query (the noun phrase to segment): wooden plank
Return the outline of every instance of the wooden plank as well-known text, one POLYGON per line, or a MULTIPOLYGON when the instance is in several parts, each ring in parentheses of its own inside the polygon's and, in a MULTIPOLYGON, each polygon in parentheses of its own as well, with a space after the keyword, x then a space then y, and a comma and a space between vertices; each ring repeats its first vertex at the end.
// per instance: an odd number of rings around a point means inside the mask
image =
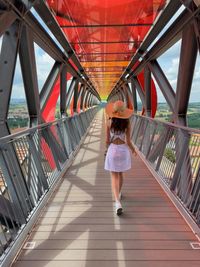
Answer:
MULTIPOLYGON (((48 219, 49 218, 69 218, 73 217, 76 218, 80 216, 80 217, 85 218, 83 217, 90 218, 113 218, 113 209, 110 209, 110 211, 90 211, 90 209, 89 209, 85 211, 65 211, 51 212, 47 212, 43 213, 40 217, 48 219)), ((151 218, 155 217, 160 218, 179 218, 179 216, 175 211, 167 212, 169 213, 163 212, 136 212, 134 213, 130 212, 128 213, 125 209, 126 213, 126 217, 127 216, 130 218, 151 218)))
POLYGON ((155 250, 127 250, 124 253, 123 246, 123 242, 119 241, 118 245, 116 244, 119 248, 116 250, 90 250, 89 252, 86 250, 69 250, 71 249, 63 250, 41 250, 35 249, 31 251, 23 250, 22 254, 20 255, 19 259, 23 258, 25 260, 66 260, 64 261, 71 260, 88 260, 86 261, 100 260, 104 259, 105 260, 125 260, 127 261, 132 260, 136 261, 147 260, 149 261, 154 260, 160 261, 158 260, 189 260, 191 261, 196 260, 200 260, 200 255, 199 251, 195 250, 182 250, 184 251, 178 250, 157 250, 157 253, 155 253, 155 250))
MULTIPOLYGON (((84 207, 92 205, 92 207, 114 207, 114 202, 106 201, 100 201, 102 202, 94 201, 89 202, 85 201, 69 201, 66 200, 62 201, 51 201, 51 203, 48 203, 46 207, 56 207, 60 206, 65 207, 71 207, 73 206, 84 207)), ((123 201, 124 205, 125 203, 126 208, 135 207, 154 207, 154 210, 158 208, 156 207, 170 207, 172 211, 173 210, 175 209, 172 203, 167 202, 165 201, 159 202, 137 201, 132 201, 132 199, 128 200, 130 201, 123 201)))
MULTIPOLYGON (((92 249, 115 249, 117 250, 116 244, 117 244, 115 241, 111 240, 91 240, 91 242, 88 242, 88 240, 52 240, 46 239, 48 240, 41 240, 43 239, 37 240, 31 239, 30 241, 36 242, 35 243, 35 248, 39 250, 48 249, 48 250, 61 249, 59 250, 66 249, 83 249, 87 250, 92 249)), ((191 248, 189 242, 180 240, 137 240, 137 242, 134 241, 136 240, 123 240, 123 249, 131 249, 135 250, 137 249, 150 250, 155 249, 163 250, 167 249, 176 250, 190 250, 191 248)))
POLYGON ((153 232, 157 231, 164 232, 182 232, 186 231, 189 232, 191 231, 189 227, 185 225, 156 225, 127 225, 123 224, 123 225, 120 224, 106 225, 90 224, 86 225, 82 224, 74 225, 62 225, 55 223, 56 224, 41 225, 37 225, 33 230, 33 232, 55 232, 53 233, 60 232, 72 232, 76 231, 80 232, 81 231, 85 232, 83 231, 102 232, 112 232, 117 230, 117 229, 121 231, 122 232, 128 232, 132 231, 137 232, 153 232))
POLYGON ((78 240, 87 239, 94 240, 98 239, 111 240, 144 240, 142 239, 149 240, 147 239, 156 240, 188 240, 188 243, 190 240, 194 240, 194 235, 190 232, 161 232, 157 231, 151 232, 124 232, 120 231, 120 227, 114 231, 110 232, 91 232, 89 228, 87 226, 84 232, 79 231, 69 232, 60 231, 58 232, 34 232, 33 231, 29 238, 36 239, 54 239, 63 240, 74 239, 78 240))
MULTIPOLYGON (((126 224, 137 225, 167 225, 165 224, 172 225, 176 224, 178 225, 185 224, 184 220, 180 217, 181 218, 173 218, 173 220, 170 218, 128 218, 124 213, 123 218, 114 217, 114 218, 63 218, 58 218, 60 219, 54 218, 48 218, 48 221, 46 218, 42 218, 38 220, 39 225, 40 224, 56 224, 54 223, 61 224, 89 224, 113 224, 117 223, 121 225, 123 224, 128 225, 126 224)), ((113 211, 114 216, 116 216, 114 213, 113 211)))
MULTIPOLYGON (((63 211, 67 212, 74 211, 85 211, 89 209, 92 211, 96 212, 109 211, 109 212, 111 211, 111 207, 109 206, 101 206, 83 205, 75 205, 69 206, 71 205, 66 205, 63 207, 62 205, 58 205, 56 206, 50 206, 46 207, 45 212, 54 212, 63 211)), ((130 213, 143 212, 155 212, 155 206, 137 206, 131 207, 133 206, 130 206, 126 207, 126 212, 130 213)), ((166 214, 175 211, 172 211, 171 207, 162 206, 158 206, 157 208, 156 206, 156 213, 165 212, 166 214)))
MULTIPOLYGON (((37 260, 37 267, 67 267, 86 267, 84 266, 91 267, 125 267, 123 266, 130 267, 175 267, 179 266, 184 267, 199 267, 199 261, 194 261, 196 260, 190 261, 181 260, 179 261, 169 261, 171 260, 165 261, 126 261, 126 263, 123 259, 122 261, 118 260, 110 261, 101 260, 95 261, 68 261, 70 260, 64 261, 58 261, 54 260, 50 261, 41 261, 37 260)), ((21 261, 21 260, 14 264, 14 267, 27 267, 27 261, 21 261)), ((35 260, 33 261, 28 261, 28 266, 30 267, 34 267, 36 266, 36 262, 35 260)))

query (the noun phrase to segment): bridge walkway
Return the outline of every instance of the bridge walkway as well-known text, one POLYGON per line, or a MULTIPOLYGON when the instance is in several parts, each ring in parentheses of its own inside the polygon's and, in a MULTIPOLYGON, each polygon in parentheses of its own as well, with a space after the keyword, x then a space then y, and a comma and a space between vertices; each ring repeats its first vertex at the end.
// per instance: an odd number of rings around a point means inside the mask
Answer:
POLYGON ((53 193, 26 242, 20 253, 12 267, 19 267, 103 267, 175 267, 179 266, 186 267, 195 267, 200 266, 200 251, 192 249, 190 242, 197 242, 195 236, 147 168, 139 156, 133 158, 132 169, 126 173, 123 190, 123 201, 124 213, 121 217, 117 217, 114 211, 114 200, 112 195, 110 175, 104 170, 105 126, 103 110, 97 113, 90 130, 73 164, 65 174, 59 186, 53 193))

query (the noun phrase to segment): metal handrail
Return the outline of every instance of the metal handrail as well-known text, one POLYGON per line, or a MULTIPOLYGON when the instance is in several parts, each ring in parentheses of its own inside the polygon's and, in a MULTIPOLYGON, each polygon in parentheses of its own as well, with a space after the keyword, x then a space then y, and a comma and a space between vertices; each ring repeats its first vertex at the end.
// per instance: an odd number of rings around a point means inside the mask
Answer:
POLYGON ((27 232, 37 218, 37 214, 47 200, 47 196, 50 192, 55 183, 57 183, 63 173, 69 165, 83 140, 86 134, 92 120, 98 109, 98 105, 74 116, 60 119, 52 122, 43 124, 9 136, 4 137, 0 139, 0 179, 3 185, 0 189, 0 265, 3 266, 10 262, 15 254, 12 250, 20 247, 26 237, 27 232))
POLYGON ((196 224, 200 227, 200 130, 185 127, 174 124, 137 115, 133 115, 131 119, 132 125, 132 138, 133 142, 144 156, 146 161, 157 174, 160 180, 166 185, 196 224))
MULTIPOLYGON (((53 121, 40 124, 36 126, 30 128, 24 129, 22 131, 10 134, 10 135, 3 137, 0 138, 0 145, 4 143, 7 143, 10 139, 11 141, 15 138, 20 137, 23 135, 27 135, 36 131, 37 130, 44 129, 42 128, 48 127, 52 125, 58 124, 58 123, 66 121, 70 119, 71 117, 70 115, 69 117, 68 117, 57 119, 53 121)), ((84 115, 84 112, 79 113, 75 114, 72 117, 74 117, 78 116, 83 113, 84 115)), ((94 109, 94 106, 93 108, 89 108, 86 112, 90 110, 90 109, 94 109)))

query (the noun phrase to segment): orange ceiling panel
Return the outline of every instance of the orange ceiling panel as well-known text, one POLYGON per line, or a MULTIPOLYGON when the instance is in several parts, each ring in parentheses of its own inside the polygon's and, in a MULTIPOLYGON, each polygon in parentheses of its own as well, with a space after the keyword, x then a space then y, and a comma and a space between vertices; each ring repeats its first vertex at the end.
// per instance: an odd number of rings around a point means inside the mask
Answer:
POLYGON ((109 62, 109 61, 107 62, 103 61, 105 62, 101 61, 103 62, 93 61, 94 62, 90 61, 92 62, 82 62, 82 66, 84 67, 91 68, 93 67, 94 68, 111 67, 115 67, 116 65, 120 67, 126 67, 128 65, 129 61, 113 61, 109 62))
POLYGON ((114 79, 118 80, 148 33, 159 13, 166 5, 167 0, 78 0, 48 0, 47 2, 71 45, 89 77, 96 73, 98 75, 92 77, 93 83, 102 98, 106 98, 114 86, 113 75, 115 73, 114 79), (99 75, 107 73, 107 76, 102 76, 105 82, 99 82, 99 75))

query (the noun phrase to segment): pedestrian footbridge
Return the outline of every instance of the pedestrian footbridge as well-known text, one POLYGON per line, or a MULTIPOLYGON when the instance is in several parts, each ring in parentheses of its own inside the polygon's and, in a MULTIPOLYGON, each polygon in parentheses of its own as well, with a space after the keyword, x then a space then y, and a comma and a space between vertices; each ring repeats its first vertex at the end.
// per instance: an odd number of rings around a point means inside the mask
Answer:
POLYGON ((140 152, 132 160, 132 169, 126 173, 123 190, 123 200, 124 214, 120 217, 116 216, 114 209, 114 200, 112 196, 111 181, 109 173, 104 170, 105 126, 104 112, 102 108, 96 114, 75 158, 72 164, 62 176, 57 184, 49 195, 46 204, 38 213, 33 227, 29 230, 15 261, 12 266, 78 266, 179 266, 198 266, 200 262, 200 254, 198 248, 199 241, 190 227, 188 219, 181 209, 174 199, 170 199, 167 188, 163 187, 147 167, 140 152))
POLYGON ((17 0, 0 0, 0 266, 25 267, 29 266, 48 267, 108 267, 196 267, 200 265, 200 129, 188 127, 188 107, 191 94, 195 91, 198 71, 195 72, 200 44, 199 40, 200 0, 115 1, 97 1, 51 0, 45 1, 17 0), (104 160, 106 123, 105 104, 121 99, 127 108, 134 110, 130 119, 131 129, 131 139, 137 151, 137 156, 132 156, 132 169, 125 173, 122 202, 124 213, 120 216, 116 216, 109 172, 104 170, 104 160), (9 121, 19 122, 25 110, 21 107, 13 116, 13 93, 16 88, 19 96, 23 87, 27 108, 28 126, 15 132, 9 121), (166 60, 166 66, 161 66, 159 58, 178 43, 180 47, 178 62, 177 85, 167 75, 171 71, 166 60), (165 100, 170 113, 167 121, 156 119, 158 103, 158 87, 165 100), (47 74, 46 67, 50 70, 47 74))

